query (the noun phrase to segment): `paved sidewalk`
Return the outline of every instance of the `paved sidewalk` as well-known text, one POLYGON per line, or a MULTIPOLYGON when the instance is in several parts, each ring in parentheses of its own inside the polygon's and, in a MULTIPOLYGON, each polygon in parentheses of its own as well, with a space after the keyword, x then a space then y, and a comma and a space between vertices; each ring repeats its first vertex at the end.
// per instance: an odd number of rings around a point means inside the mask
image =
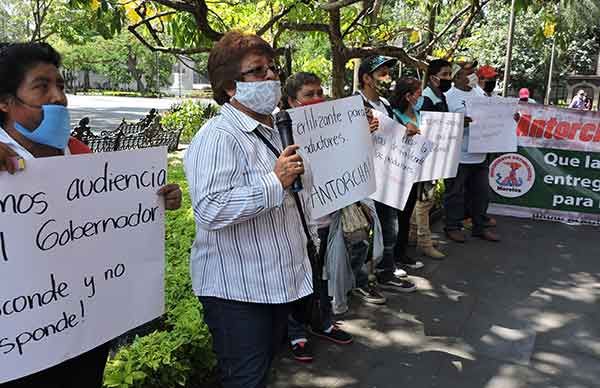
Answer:
POLYGON ((276 364, 272 388, 307 387, 426 388, 507 388, 536 387, 584 388, 600 387, 600 229, 510 218, 499 218, 499 230, 504 240, 499 244, 470 239, 467 244, 445 243, 443 248, 450 256, 443 262, 426 261, 425 269, 413 273, 420 290, 410 295, 387 293, 389 303, 385 306, 369 306, 353 299, 350 313, 343 317, 343 328, 356 336, 354 345, 341 346, 314 339, 317 359, 311 364, 301 364, 291 359, 288 350, 276 364))

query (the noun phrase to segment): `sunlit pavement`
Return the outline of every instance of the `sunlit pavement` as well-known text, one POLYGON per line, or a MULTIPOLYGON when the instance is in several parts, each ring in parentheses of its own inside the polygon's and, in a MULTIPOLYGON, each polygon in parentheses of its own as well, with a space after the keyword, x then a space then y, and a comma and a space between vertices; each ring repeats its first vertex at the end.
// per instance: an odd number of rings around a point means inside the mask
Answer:
POLYGON ((151 98, 99 96, 68 95, 68 99, 71 116, 71 120, 72 126, 76 126, 83 117, 89 117, 91 122, 90 124, 93 130, 97 131, 109 129, 115 129, 121 122, 124 118, 128 121, 135 122, 144 117, 153 107, 162 112, 181 101, 180 99, 172 98, 151 98))
POLYGON ((275 364, 272 387, 338 387, 417 388, 424 387, 475 388, 558 387, 563 388, 600 387, 600 249, 598 228, 573 226, 511 218, 499 218, 498 231, 504 239, 500 244, 471 239, 466 244, 444 243, 441 248, 449 255, 444 262, 427 261, 424 270, 413 271, 411 276, 420 288, 415 294, 395 294, 387 291, 388 302, 386 306, 371 306, 352 299, 351 312, 341 318, 342 328, 354 334, 356 343, 344 346, 313 339, 316 360, 311 364, 301 364, 292 359, 288 349, 275 364))

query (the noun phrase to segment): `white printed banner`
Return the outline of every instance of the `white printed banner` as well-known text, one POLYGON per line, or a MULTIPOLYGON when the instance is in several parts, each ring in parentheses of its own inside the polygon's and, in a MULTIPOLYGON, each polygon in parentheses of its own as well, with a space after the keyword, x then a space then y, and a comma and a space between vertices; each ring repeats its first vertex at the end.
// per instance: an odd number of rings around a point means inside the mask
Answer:
POLYGON ((373 149, 364 106, 360 95, 289 110, 292 120, 294 140, 308 158, 313 177, 313 185, 309 203, 312 205, 312 218, 319 218, 367 197, 373 193, 376 187, 373 163, 373 149))
POLYGON ((27 161, 25 169, 12 176, 0 171, 0 384, 53 366, 87 351, 161 315, 164 310, 164 203, 155 192, 166 183, 167 156, 165 147, 145 150, 48 158, 27 161))
POLYGON ((370 197, 375 200, 397 209, 403 210, 410 194, 411 189, 419 174, 424 162, 433 149, 434 144, 424 136, 419 134, 412 136, 406 135, 406 128, 399 123, 378 112, 373 112, 380 122, 379 129, 373 135, 375 173, 377 185, 377 191, 370 197))
POLYGON ((512 98, 495 97, 480 97, 471 99, 466 102, 467 106, 467 114, 473 121, 470 125, 468 148, 468 152, 475 153, 510 152, 516 152, 517 148, 517 140, 516 123, 514 117, 518 110, 518 99, 512 98))
POLYGON ((432 152, 430 156, 426 158, 416 181, 432 181, 438 179, 442 179, 451 178, 456 176, 460 158, 464 124, 464 118, 463 113, 421 112, 421 124, 420 126, 421 134, 434 144, 432 152))

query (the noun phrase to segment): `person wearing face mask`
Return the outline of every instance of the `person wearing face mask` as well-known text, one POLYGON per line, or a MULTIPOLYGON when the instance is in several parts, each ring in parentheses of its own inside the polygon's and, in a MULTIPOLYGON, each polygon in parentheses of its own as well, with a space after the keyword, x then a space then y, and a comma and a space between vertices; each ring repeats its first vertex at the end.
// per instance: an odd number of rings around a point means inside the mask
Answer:
MULTIPOLYGON (((443 259, 445 255, 434 247, 429 222, 430 210, 433 206, 433 192, 434 184, 431 182, 420 182, 415 185, 417 193, 415 203, 410 203, 405 207, 405 211, 411 211, 408 205, 411 205, 415 209, 409 214, 410 220, 408 241, 412 240, 416 242, 417 247, 427 256, 434 259, 439 260, 443 259)), ((425 98, 422 94, 421 83, 415 78, 410 77, 400 79, 397 83, 390 101, 396 118, 408 129, 408 134, 419 133, 420 121, 420 111, 422 110, 425 98)))
MULTIPOLYGON (((70 136, 70 119, 64 87, 65 82, 60 73, 61 57, 50 45, 43 43, 14 43, 0 47, 0 128, 0 173, 8 172, 14 174, 16 169, 26 168, 26 161, 37 158, 52 157, 90 153, 90 149, 84 144, 70 136)), ((101 388, 103 383, 103 374, 108 355, 110 344, 106 343, 80 355, 37 373, 2 385, 3 388, 43 387, 48 388, 101 388)), ((166 209, 178 209, 181 204, 182 194, 178 185, 168 185, 160 189, 159 194, 164 196, 166 209)))
MULTIPOLYGON (((377 212, 383 232, 384 250, 382 262, 378 266, 378 281, 380 286, 404 292, 412 292, 416 290, 416 286, 406 279, 407 275, 406 271, 398 266, 401 265, 411 269, 419 269, 423 267, 423 263, 414 259, 406 254, 406 248, 408 236, 408 223, 405 229, 398 224, 403 213, 382 203, 375 202, 377 212), (403 235, 406 230, 406 236, 403 235)), ((384 96, 390 93, 390 88, 392 83, 391 70, 398 60, 381 56, 372 56, 364 59, 361 63, 358 74, 359 78, 359 93, 362 97, 365 106, 383 113, 392 119, 396 120, 393 110, 389 102, 384 96)))
POLYGON ((424 98, 423 105, 421 109, 423 111, 448 112, 448 107, 444 93, 448 91, 452 87, 451 70, 451 65, 448 61, 441 59, 437 59, 430 62, 428 66, 427 73, 428 74, 427 85, 422 94, 424 98))
POLYGON ((464 113, 465 119, 461 156, 456 178, 445 179, 446 190, 444 196, 444 206, 446 213, 446 235, 453 241, 462 243, 466 241, 463 229, 463 221, 468 210, 472 219, 472 235, 488 241, 499 241, 500 237, 489 228, 495 226, 495 220, 488 218, 486 214, 489 200, 489 191, 487 153, 468 153, 469 132, 471 120, 468 116, 466 101, 481 95, 471 86, 470 77, 475 71, 473 64, 468 62, 454 65, 453 74, 454 85, 446 94, 449 111, 454 112, 464 113))
POLYGON ((478 77, 479 88, 475 88, 475 90, 485 96, 490 97, 496 95, 494 91, 496 87, 498 74, 495 68, 489 65, 480 66, 476 72, 477 79, 478 77))
POLYGON ((318 243, 316 229, 308 224, 310 207, 305 206, 303 198, 291 190, 294 181, 304 174, 304 165, 296 144, 283 148, 272 114, 278 105, 282 94, 278 68, 274 61, 276 53, 270 45, 257 35, 232 31, 225 34, 213 47, 208 57, 208 73, 215 101, 221 105, 220 114, 205 123, 193 139, 184 157, 184 167, 189 186, 196 225, 196 237, 190 254, 192 287, 203 306, 204 319, 212 335, 221 385, 225 388, 265 388, 273 358, 284 339, 291 304, 313 293, 310 255, 318 243))
MULTIPOLYGON (((321 84, 321 79, 313 73, 299 72, 289 77, 286 81, 284 89, 284 98, 283 105, 286 109, 318 104, 325 101, 323 90, 321 84)), ((332 277, 328 275, 321 283, 319 289, 320 293, 319 297, 321 310, 321 326, 311 328, 313 334, 338 344, 350 344, 353 339, 351 335, 338 327, 333 318, 331 302, 329 298, 328 287, 332 277)), ((303 362, 309 362, 313 360, 313 353, 311 344, 302 321, 306 321, 305 317, 298 319, 304 312, 296 308, 289 316, 288 327, 288 336, 293 355, 296 360, 303 362)), ((326 273, 332 259, 328 245, 330 227, 336 215, 329 215, 310 222, 318 228, 318 235, 321 242, 319 249, 319 263, 326 273)), ((380 297, 375 301, 385 303, 385 298, 374 294, 373 298, 380 297)))

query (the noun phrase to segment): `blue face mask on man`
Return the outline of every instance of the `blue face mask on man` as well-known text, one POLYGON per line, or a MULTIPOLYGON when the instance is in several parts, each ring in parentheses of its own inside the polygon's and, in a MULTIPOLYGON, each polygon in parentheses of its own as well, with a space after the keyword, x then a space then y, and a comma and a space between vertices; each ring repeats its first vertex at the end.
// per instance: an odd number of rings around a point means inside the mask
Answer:
POLYGON ((64 150, 67 146, 71 130, 70 125, 70 115, 68 109, 62 105, 56 105, 49 104, 40 106, 43 112, 43 118, 38 127, 32 130, 27 129, 17 122, 15 124, 15 129, 25 137, 30 140, 37 143, 46 145, 57 149, 64 150))

